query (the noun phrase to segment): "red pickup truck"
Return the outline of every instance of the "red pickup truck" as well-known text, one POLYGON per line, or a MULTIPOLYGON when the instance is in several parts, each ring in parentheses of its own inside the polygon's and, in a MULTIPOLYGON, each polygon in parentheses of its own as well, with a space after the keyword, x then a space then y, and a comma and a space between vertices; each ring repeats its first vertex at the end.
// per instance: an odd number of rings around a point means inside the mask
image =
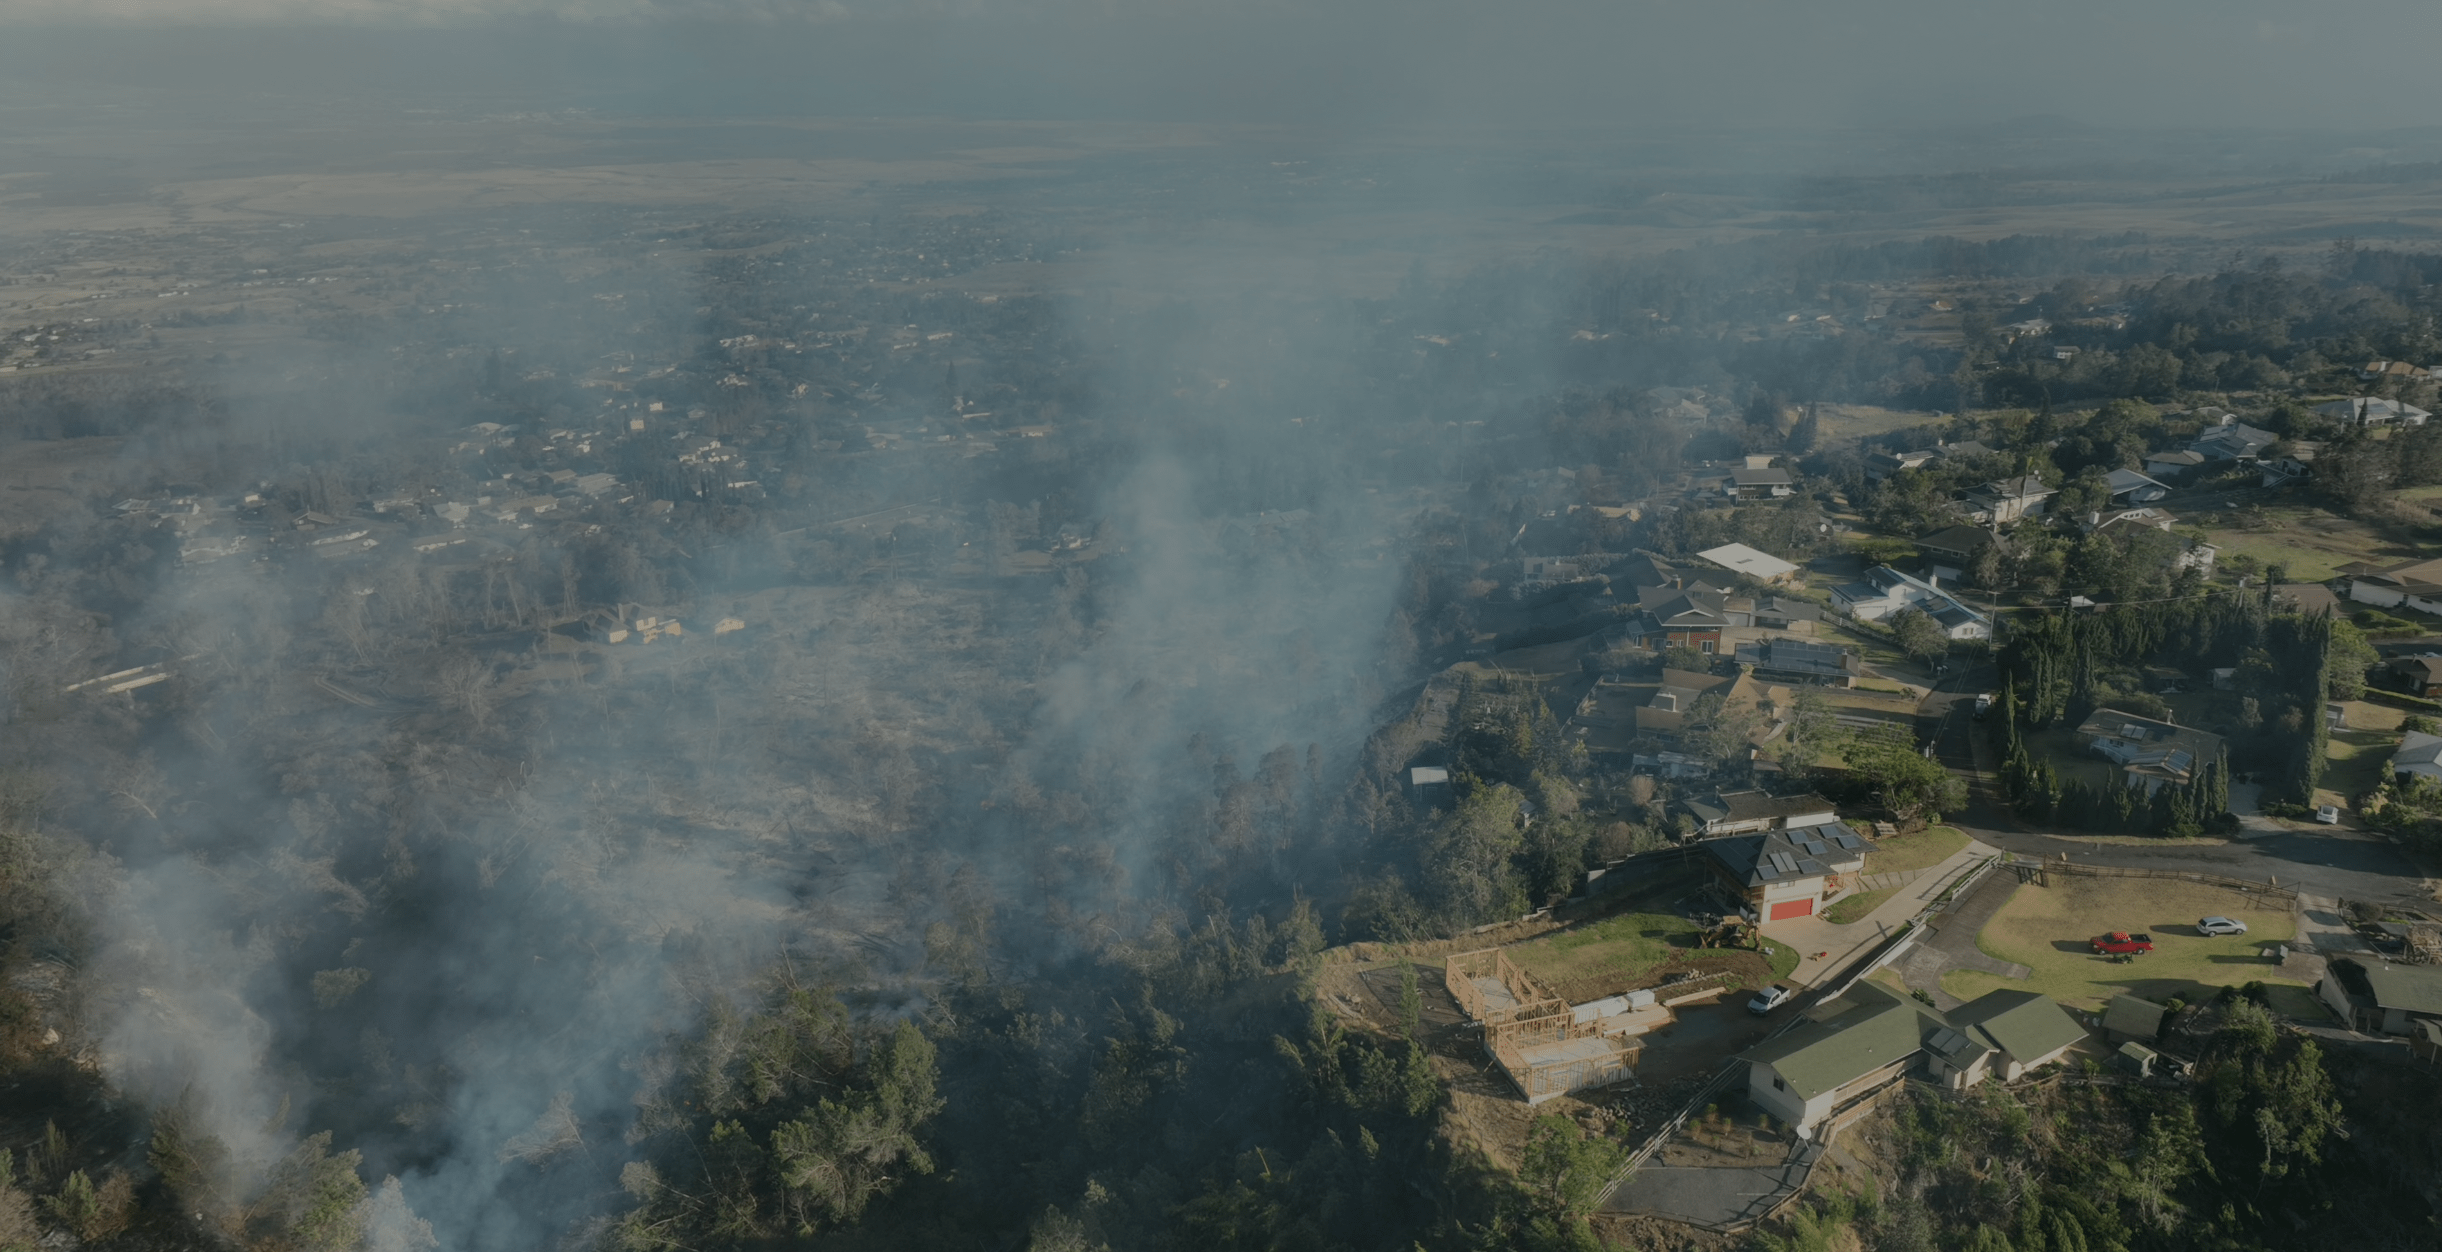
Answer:
POLYGON ((2093 953, 2111 955, 2132 955, 2146 953, 2154 950, 2149 934, 2114 931, 2097 937, 2090 941, 2093 953))

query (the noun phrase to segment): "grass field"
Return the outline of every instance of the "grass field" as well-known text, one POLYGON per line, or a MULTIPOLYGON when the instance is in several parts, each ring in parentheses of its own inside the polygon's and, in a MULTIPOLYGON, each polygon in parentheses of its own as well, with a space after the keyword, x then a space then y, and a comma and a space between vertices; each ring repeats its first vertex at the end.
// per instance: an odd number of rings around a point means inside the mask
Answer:
MULTIPOLYGON (((1942 976, 1942 989, 1965 1000, 2002 986, 2035 990, 2073 1007, 2098 1008, 2113 995, 2126 992, 2161 1002, 2175 996, 2193 1001, 2219 987, 2255 981, 2282 982, 2306 994, 2258 954, 2264 944, 2292 939, 2295 926, 2288 908, 2261 908, 2239 893, 2205 885, 2165 879, 2090 878, 2056 874, 2051 887, 2021 886, 1978 936, 1978 945, 1987 955, 2028 966, 2032 972, 2024 981, 1956 969, 1942 976), (2150 932, 2156 950, 2124 965, 2090 954, 2090 937, 2114 929, 2150 932), (2250 934, 2207 938, 2195 932, 2195 919, 2212 914, 2246 921, 2250 934)), ((2293 1012, 2301 1007, 2298 997, 2280 992, 2274 1007, 2293 1012)))
POLYGON ((1917 832, 1889 837, 1872 843, 1867 850, 1864 874, 1903 872, 1929 869, 1965 848, 1970 840, 1963 832, 1949 826, 1930 826, 1917 832))
POLYGON ((2343 702, 2348 728, 2331 732, 2326 750, 2327 768, 2317 795, 2317 802, 2344 805, 2379 786, 2400 738, 2399 726, 2407 715, 2403 710, 2361 701, 2343 702))
MULTIPOLYGON (((2265 528, 2252 529, 2206 526, 2207 539, 2219 547, 2222 561, 2241 554, 2286 567, 2288 582, 2326 581, 2335 575, 2339 566, 2350 562, 2406 559, 2414 554, 2400 549, 2365 524, 2309 505, 2284 503, 2263 509, 2265 528)), ((2207 516, 2195 520, 2207 523, 2223 519, 2207 516)))
POLYGON ((1798 966, 1798 953, 1787 945, 1769 942, 1762 953, 1741 949, 1699 949, 1694 946, 1699 927, 1682 916, 1656 913, 1625 913, 1508 948, 1508 957, 1568 1000, 1580 1002, 1657 981, 1665 966, 1702 971, 1724 968, 1737 970, 1741 985, 1754 986, 1787 977, 1798 966))

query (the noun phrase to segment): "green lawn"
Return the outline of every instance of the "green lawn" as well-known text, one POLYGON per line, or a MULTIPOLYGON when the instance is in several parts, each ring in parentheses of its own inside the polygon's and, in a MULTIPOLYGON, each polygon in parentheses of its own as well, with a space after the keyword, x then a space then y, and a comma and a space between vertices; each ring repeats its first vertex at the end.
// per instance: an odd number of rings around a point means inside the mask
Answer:
POLYGON ((2327 767, 2319 791, 2318 802, 2345 804, 2379 786, 2400 740, 2400 725, 2407 715, 2401 710, 2360 700, 2342 702, 2349 729, 2331 732, 2326 750, 2327 767))
POLYGON ((1674 949, 1692 949, 1699 928, 1686 918, 1671 914, 1625 913, 1509 948, 1510 959, 1550 985, 1573 983, 1604 972, 1631 979, 1665 960, 1674 949))
POLYGON ((2405 559, 2406 555, 2364 523, 2305 504, 2278 504, 2261 510, 2267 524, 2264 529, 2239 529, 2228 526, 2223 515, 2202 515, 2192 520, 2205 525, 2207 538, 2219 548, 2222 561, 2244 553, 2268 564, 2283 564, 2289 582, 2324 581, 2334 576, 2339 566, 2350 562, 2405 559))
POLYGON ((1970 840, 1963 832, 1949 826, 1931 826, 1919 831, 1874 841, 1868 848, 1863 872, 1867 874, 1906 872, 1931 868, 1965 848, 1970 840))
MULTIPOLYGON (((2166 879, 2091 878, 2056 874, 2050 887, 2021 886, 1978 936, 1978 947, 1988 955, 2028 966, 2032 972, 2026 980, 2006 979, 1977 971, 1953 970, 1942 977, 1943 990, 1966 1000, 2001 986, 2035 990, 2074 1007, 2094 1009, 2123 991, 2158 1001, 2176 996, 2192 1001, 2220 987, 2255 981, 2283 983, 2275 967, 2258 954, 2264 945, 2294 937, 2294 921, 2287 907, 2259 908, 2249 897, 2217 887, 2166 879), (2092 954, 2086 943, 2092 936, 2115 928, 2150 932, 2156 950, 2124 965, 2092 954), (2250 934, 2207 938, 2194 931, 2197 917, 2224 915, 2247 922, 2250 934)), ((2284 993, 2276 1008, 2296 1000, 2284 993)))
POLYGON ((1897 888, 1884 888, 1877 890, 1855 893, 1842 898, 1826 908, 1822 914, 1823 920, 1838 925, 1852 924, 1864 918, 1896 893, 1897 888))
POLYGON ((1789 945, 1768 940, 1763 950, 1695 948, 1698 927, 1684 917, 1666 914, 1626 913, 1507 948, 1510 959, 1566 998, 1578 1002, 1644 981, 1657 967, 1674 960, 1683 968, 1700 971, 1728 968, 1738 971, 1737 986, 1758 985, 1788 977, 1798 966, 1801 955, 1789 945))
POLYGON ((1786 944, 1767 940, 1763 952, 1769 965, 1771 980, 1776 982, 1788 978, 1800 964, 1800 954, 1793 948, 1786 944))

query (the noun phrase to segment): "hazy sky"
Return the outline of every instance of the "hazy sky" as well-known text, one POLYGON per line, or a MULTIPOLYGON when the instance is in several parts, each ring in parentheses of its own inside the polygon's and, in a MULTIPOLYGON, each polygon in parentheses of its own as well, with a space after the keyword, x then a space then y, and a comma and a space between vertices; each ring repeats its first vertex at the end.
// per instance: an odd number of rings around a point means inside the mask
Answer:
POLYGON ((2423 0, 2068 0, 2008 6, 1941 0, 1311 0, 1219 4, 1175 0, 0 0, 0 69, 18 80, 220 87, 251 92, 338 90, 508 94, 606 107, 1381 123, 1700 122, 1789 125, 1937 125, 2055 114, 2097 124, 2382 129, 2442 124, 2442 97, 2423 88, 2442 37, 2442 6, 2423 0))

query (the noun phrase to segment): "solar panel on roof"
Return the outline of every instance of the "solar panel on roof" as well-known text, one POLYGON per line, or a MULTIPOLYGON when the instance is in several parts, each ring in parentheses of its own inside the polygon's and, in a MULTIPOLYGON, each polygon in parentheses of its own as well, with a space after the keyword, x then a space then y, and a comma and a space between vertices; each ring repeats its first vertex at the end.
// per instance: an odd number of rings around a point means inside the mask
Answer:
POLYGON ((1786 874, 1794 874, 1797 870, 1795 859, 1791 854, 1783 852, 1774 852, 1769 855, 1771 861, 1777 869, 1786 874))
POLYGON ((1766 862, 1759 862, 1756 868, 1758 876, 1767 881, 1775 879, 1779 876, 1779 871, 1773 866, 1766 862))
POLYGON ((1803 840, 1798 842, 1799 848, 1809 856, 1821 856, 1826 853, 1827 847, 1824 843, 1812 840, 1803 840))
POLYGON ((2164 762, 2167 768, 2175 772, 2182 772, 2187 770, 2192 764, 2195 758, 2191 753, 2183 750, 2170 752, 2164 762))

